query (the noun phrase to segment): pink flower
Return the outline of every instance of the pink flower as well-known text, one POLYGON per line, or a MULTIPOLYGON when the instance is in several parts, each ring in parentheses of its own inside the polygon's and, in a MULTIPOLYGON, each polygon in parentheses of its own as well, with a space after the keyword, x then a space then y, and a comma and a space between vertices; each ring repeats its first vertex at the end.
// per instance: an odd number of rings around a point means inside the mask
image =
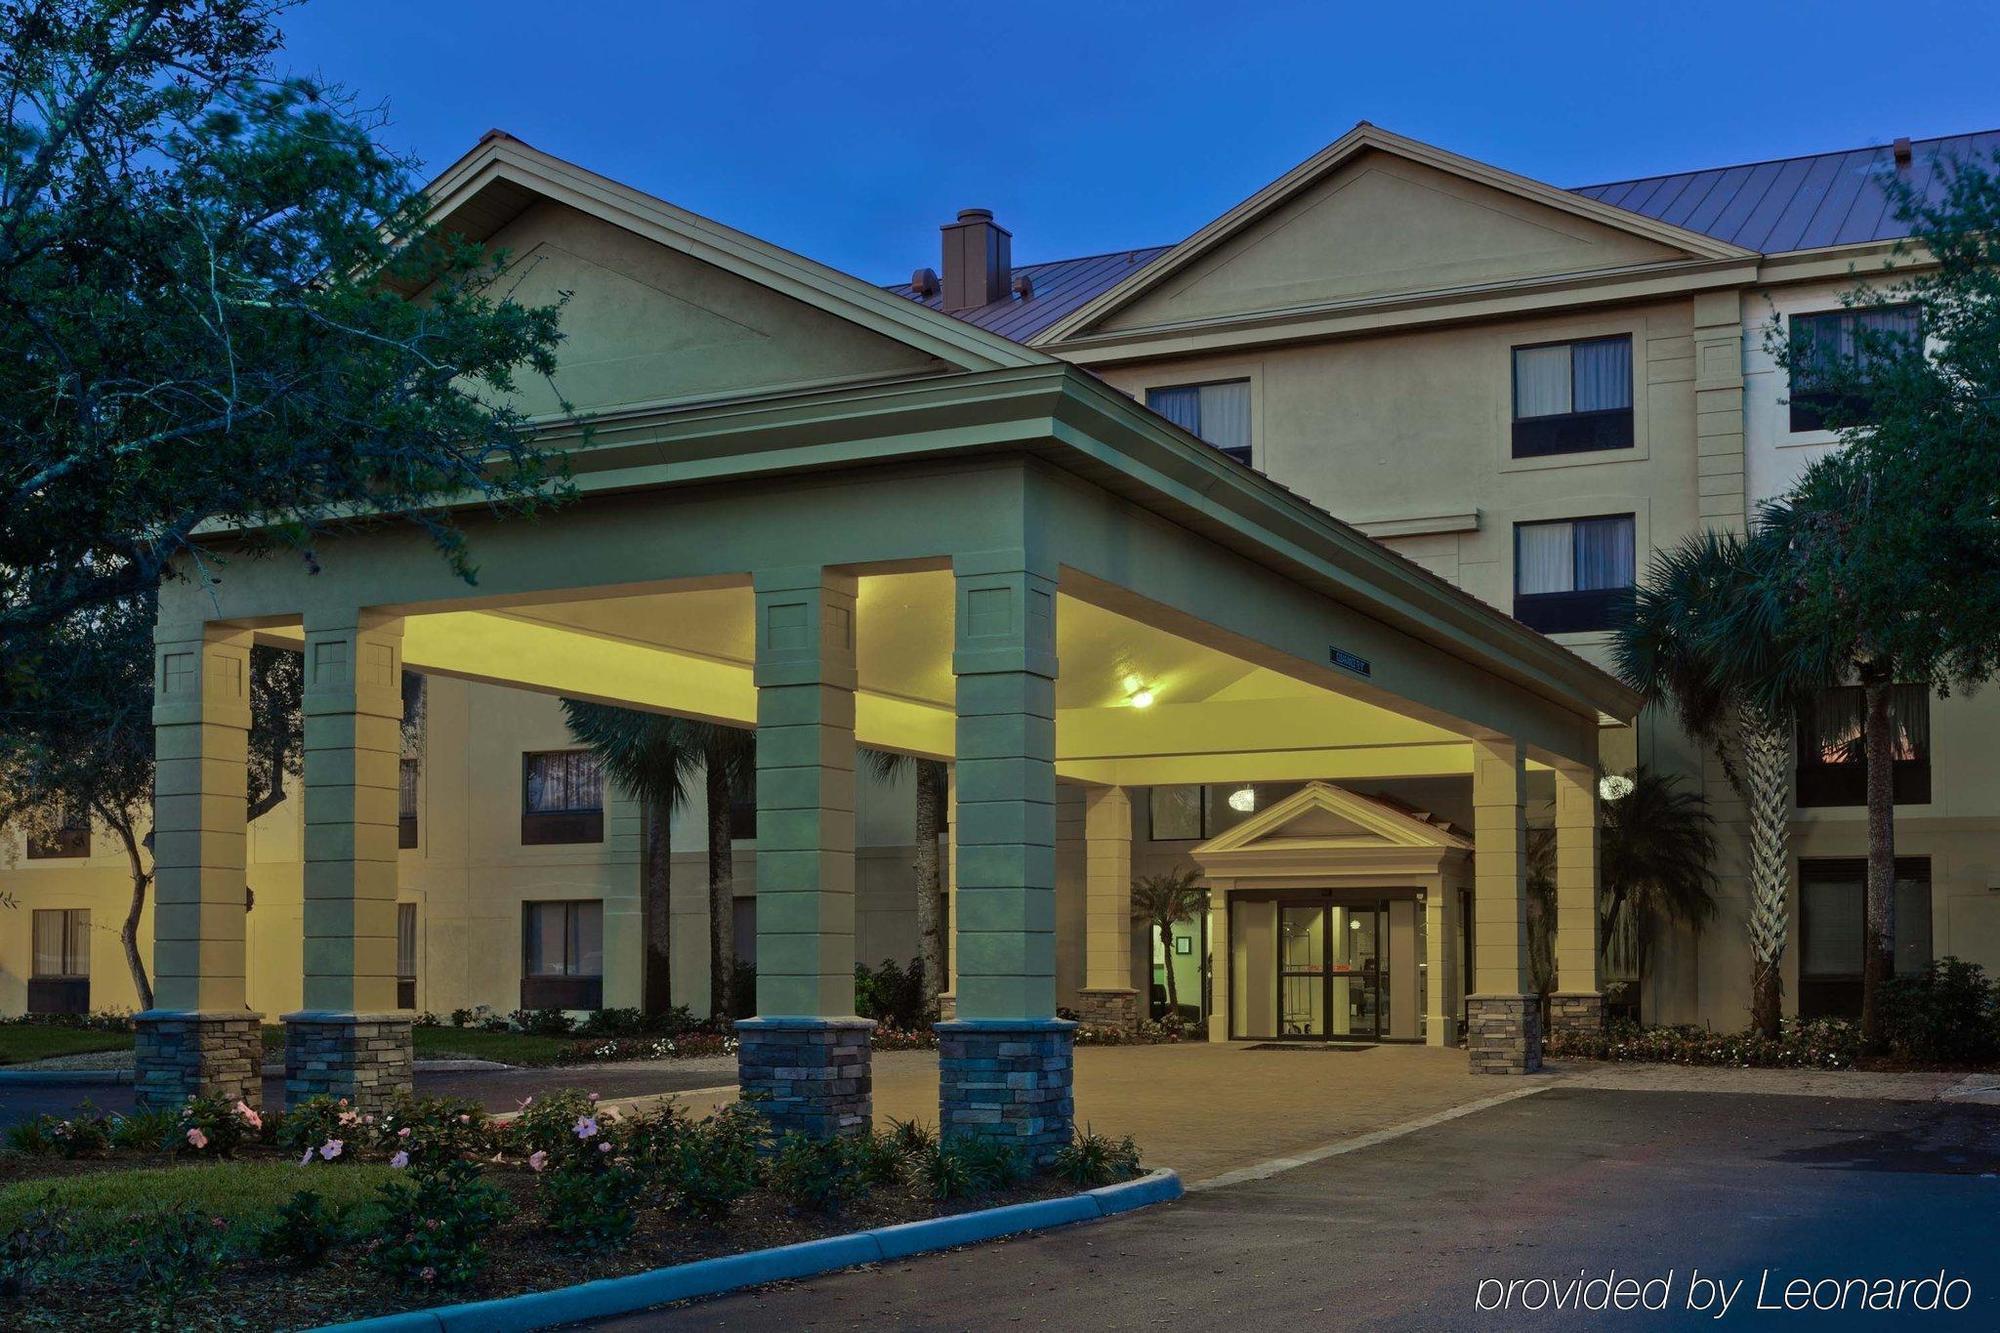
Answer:
POLYGON ((204 1132, 199 1128, 192 1128, 187 1131, 187 1142, 197 1151, 205 1149, 209 1141, 204 1132))
POLYGON ((319 1154, 323 1160, 330 1161, 341 1155, 344 1145, 342 1140, 330 1138, 319 1148, 319 1154))
POLYGON ((436 1277, 436 1271, 433 1267, 427 1266, 420 1271, 421 1278, 426 1281, 433 1281, 436 1277))
POLYGON ((389 1159, 389 1164, 392 1168, 399 1169, 407 1167, 409 1160, 409 1155, 407 1151, 400 1150, 389 1159))
POLYGON ((349 1102, 347 1098, 343 1097, 338 1100, 337 1105, 344 1108, 348 1106, 349 1102))
POLYGON ((239 1100, 234 1109, 237 1116, 247 1124, 253 1130, 261 1131, 263 1126, 261 1115, 254 1109, 248 1106, 246 1102, 239 1100))
POLYGON ((588 1100, 594 1104, 600 1099, 600 1093, 593 1091, 588 1094, 588 1100))
POLYGON ((609 1141, 599 1142, 598 1149, 601 1153, 608 1153, 612 1151, 612 1146, 609 1141))
POLYGON ((599 1125, 595 1117, 587 1115, 578 1119, 573 1131, 580 1140, 587 1140, 599 1133, 599 1125))
POLYGON ((531 1095, 526 1098, 519 1101, 517 1105, 517 1110, 524 1110, 534 1103, 534 1097, 531 1095))
POLYGON ((547 1161, 547 1152, 537 1150, 528 1157, 528 1164, 532 1170, 539 1173, 544 1169, 547 1161))
POLYGON ((410 1136, 411 1131, 407 1126, 398 1130, 398 1137, 401 1139, 406 1139, 410 1136))
POLYGON ((338 1123, 342 1126, 344 1126, 356 1123, 359 1118, 353 1111, 343 1111, 338 1118, 338 1123))
POLYGON ((469 1114, 461 1113, 458 1118, 459 1123, 464 1124, 469 1124, 471 1119, 469 1114))

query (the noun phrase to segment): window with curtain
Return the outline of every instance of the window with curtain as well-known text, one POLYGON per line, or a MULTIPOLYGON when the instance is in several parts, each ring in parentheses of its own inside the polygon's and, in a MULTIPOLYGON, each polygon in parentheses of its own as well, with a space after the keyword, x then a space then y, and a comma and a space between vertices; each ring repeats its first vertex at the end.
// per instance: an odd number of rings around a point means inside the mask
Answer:
MULTIPOLYGON (((1866 860, 1860 858, 1800 860, 1800 957, 1799 1004, 1801 1017, 1859 1017, 1865 945, 1866 860)), ((1928 858, 1896 858, 1894 950, 1896 973, 1904 976, 1925 970, 1932 960, 1930 864, 1928 858)))
POLYGON ((592 900, 524 903, 523 1008, 585 1009, 600 1007, 603 966, 603 902, 592 900))
POLYGON ((33 958, 33 977, 49 979, 71 979, 88 977, 90 969, 90 913, 88 909, 36 909, 32 914, 33 958))
POLYGON ((1544 634, 1608 630, 1635 579, 1635 516, 1627 514, 1515 525, 1515 618, 1544 634))
POLYGON ((1146 399, 1149 408, 1240 462, 1251 464, 1251 381, 1243 379, 1219 382, 1148 389, 1146 399))
POLYGON ((1853 425, 1866 422, 1869 408, 1864 395, 1820 386, 1839 368, 1853 366, 1865 382, 1870 361, 1895 354, 1900 346, 1922 340, 1920 310, 1912 304, 1795 314, 1789 322, 1793 348, 1793 379, 1790 403, 1790 429, 1794 432, 1824 430, 1834 418, 1853 425))
POLYGON ((26 839, 26 857, 32 860, 87 858, 90 854, 90 825, 88 816, 80 812, 66 813, 58 826, 46 832, 30 834, 26 839))
POLYGON ((1519 458, 1632 447, 1633 443, 1632 346, 1629 334, 1613 337, 1513 348, 1513 455, 1519 458))
MULTIPOLYGON (((1863 734, 1866 706, 1864 690, 1858 685, 1823 690, 1801 713, 1798 727, 1797 802, 1801 807, 1860 806, 1866 804, 1866 772, 1863 734)), ((1891 688, 1892 797, 1897 804, 1923 804, 1931 801, 1931 745, 1927 686, 1897 685, 1891 688)))
POLYGON ((409 849, 418 847, 418 834, 419 760, 407 757, 400 760, 399 781, 399 848, 409 849))
POLYGON ((397 907, 397 930, 396 943, 398 1006, 405 1009, 415 1009, 415 999, 417 968, 417 903, 399 903, 397 907))
POLYGON ((522 842, 526 844, 601 842, 603 834, 602 772, 598 757, 589 751, 573 750, 524 754, 522 842))

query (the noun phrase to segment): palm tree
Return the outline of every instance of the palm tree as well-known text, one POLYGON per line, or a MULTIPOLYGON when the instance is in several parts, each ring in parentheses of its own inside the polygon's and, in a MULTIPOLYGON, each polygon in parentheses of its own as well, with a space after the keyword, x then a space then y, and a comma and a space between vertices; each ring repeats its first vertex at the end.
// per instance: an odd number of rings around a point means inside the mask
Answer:
POLYGON ((733 807, 737 801, 755 798, 755 730, 687 719, 680 724, 691 748, 699 755, 704 774, 707 815, 707 852, 709 875, 711 1013, 717 1016, 733 1015, 734 969, 733 807))
POLYGON ((672 1006, 670 978, 671 902, 670 898, 671 826, 674 813, 686 802, 687 781, 702 758, 682 720, 588 701, 565 698, 561 702, 569 731, 598 757, 604 771, 640 801, 646 812, 647 848, 641 907, 644 934, 643 1005, 648 1013, 666 1013, 672 1006))
POLYGON ((915 786, 915 867, 917 887, 916 917, 919 931, 926 1010, 935 1012, 945 980, 944 924, 940 904, 943 882, 938 843, 944 824, 949 774, 945 762, 862 746, 862 759, 877 779, 890 784, 909 774, 915 786))
POLYGON ((1195 868, 1185 867, 1172 871, 1139 877, 1134 881, 1132 895, 1132 915, 1135 920, 1144 920, 1156 930, 1164 952, 1168 1013, 1171 1019, 1179 1019, 1179 1008, 1171 927, 1176 923, 1190 920, 1207 908, 1208 891, 1198 883, 1200 875, 1195 868))
POLYGON ((1782 959, 1788 939, 1789 836, 1791 807, 1792 722, 1800 705, 1824 680, 1823 673, 1787 652, 1784 602, 1772 594, 1782 586, 1782 562, 1770 544, 1707 530, 1655 555, 1647 582, 1635 591, 1629 616, 1614 632, 1613 653, 1617 670, 1649 703, 1670 707, 1689 736, 1710 748, 1749 812, 1749 934, 1752 952, 1752 1022, 1759 1030, 1775 1037, 1782 1009, 1782 959))

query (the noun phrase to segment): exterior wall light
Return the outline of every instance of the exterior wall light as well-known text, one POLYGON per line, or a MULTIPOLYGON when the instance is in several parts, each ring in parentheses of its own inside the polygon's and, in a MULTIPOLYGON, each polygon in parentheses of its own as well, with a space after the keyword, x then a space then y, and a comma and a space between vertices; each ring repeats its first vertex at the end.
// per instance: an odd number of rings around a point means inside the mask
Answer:
POLYGON ((1626 775, 1608 774, 1600 778, 1599 789, 1600 798, 1606 801, 1617 801, 1631 794, 1635 787, 1633 779, 1626 775))
POLYGON ((1142 687, 1131 694, 1130 702, 1133 707, 1142 709, 1150 707, 1155 701, 1155 694, 1150 688, 1142 687))
POLYGON ((1246 786, 1233 791, 1227 798, 1227 803, 1232 810, 1245 813, 1252 812, 1256 809, 1256 795, 1254 787, 1246 786))

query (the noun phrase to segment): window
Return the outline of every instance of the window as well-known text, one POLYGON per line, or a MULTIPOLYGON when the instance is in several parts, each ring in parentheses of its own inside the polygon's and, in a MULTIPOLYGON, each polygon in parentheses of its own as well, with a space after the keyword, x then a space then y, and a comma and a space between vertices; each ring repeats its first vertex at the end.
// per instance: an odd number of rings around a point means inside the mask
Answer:
POLYGON ((524 905, 524 958, 521 1007, 525 1008, 595 1009, 602 1006, 603 918, 601 901, 533 902, 524 905))
POLYGON ((31 833, 26 840, 26 857, 32 860, 87 858, 90 854, 90 828, 88 816, 78 813, 71 813, 64 818, 60 826, 45 833, 31 833))
POLYGON ((1921 338, 1920 311, 1914 304, 1799 314, 1789 319, 1793 353, 1793 380, 1790 404, 1790 429, 1794 432, 1827 430, 1829 417, 1837 412, 1842 420, 1859 423, 1866 420, 1868 405, 1860 395, 1815 387, 1815 380, 1844 365, 1853 365, 1865 380, 1869 361, 1893 353, 1898 343, 1914 342, 1921 338))
POLYGON ((405 758, 400 761, 398 846, 404 850, 418 847, 418 822, 419 762, 414 758, 405 758))
POLYGON ((1212 383, 1147 389, 1146 402, 1152 410, 1240 462, 1251 464, 1251 381, 1244 379, 1212 383))
POLYGON ((413 903, 399 903, 397 907, 397 1006, 402 1009, 414 1009, 416 1005, 417 949, 417 905, 413 903))
MULTIPOLYGON (((1857 806, 1866 805, 1866 771, 1864 749, 1865 693, 1859 685, 1824 690, 1801 714, 1798 731, 1797 802, 1800 807, 1857 806)), ((1931 801, 1928 689, 1921 685, 1892 686, 1890 702, 1893 801, 1898 804, 1923 804, 1931 801)))
POLYGON ((1199 840, 1217 836, 1299 789, 1300 783, 1240 783, 1154 787, 1149 794, 1149 832, 1154 841, 1199 840))
POLYGON ((1203 788, 1199 786, 1155 786, 1149 794, 1150 838, 1155 841, 1198 840, 1205 838, 1203 788))
POLYGON ((595 843, 603 841, 602 779, 599 760, 592 752, 579 750, 531 753, 524 756, 522 843, 526 845, 569 843, 595 843))
MULTIPOLYGON (((1859 1017, 1865 942, 1866 861, 1856 858, 1800 861, 1800 1014, 1805 1017, 1859 1017)), ((1932 951, 1930 865, 1927 858, 1897 858, 1896 869, 1894 948, 1897 974, 1919 973, 1930 964, 1932 951)))
POLYGON ((1613 515, 1574 520, 1517 524, 1515 530, 1515 618, 1530 627, 1548 634, 1610 629, 1617 610, 1633 585, 1635 570, 1635 527, 1633 515, 1613 515))
POLYGON ((63 1014, 85 1013, 89 1012, 90 912, 86 909, 39 909, 32 911, 32 970, 28 985, 27 1009, 29 1013, 63 1014))
POLYGON ((1628 334, 1614 337, 1513 348, 1513 457, 1520 458, 1631 447, 1634 443, 1631 340, 1628 334))

